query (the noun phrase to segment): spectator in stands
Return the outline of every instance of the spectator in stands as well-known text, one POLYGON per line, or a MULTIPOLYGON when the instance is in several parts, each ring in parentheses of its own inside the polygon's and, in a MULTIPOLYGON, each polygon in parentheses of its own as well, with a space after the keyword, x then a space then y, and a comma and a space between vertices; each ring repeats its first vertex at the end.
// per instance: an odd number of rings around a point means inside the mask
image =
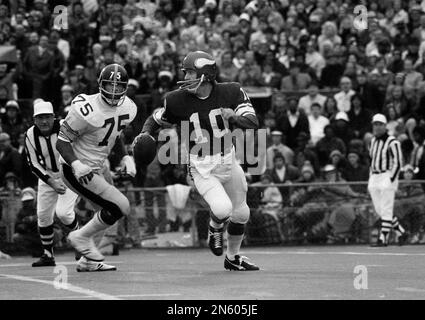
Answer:
POLYGON ((342 65, 338 59, 339 58, 336 54, 332 54, 327 57, 326 61, 326 65, 323 69, 321 74, 320 83, 325 89, 337 88, 340 82, 340 80, 344 72, 345 67, 342 65))
POLYGON ((32 96, 34 98, 41 98, 46 99, 48 94, 48 84, 54 70, 54 64, 53 55, 49 49, 48 36, 41 36, 38 44, 35 45, 29 48, 23 60, 24 76, 27 82, 31 84, 32 96))
POLYGON ((42 247, 38 231, 37 220, 36 197, 36 193, 34 189, 30 188, 26 188, 22 190, 22 195, 21 199, 22 203, 22 207, 17 216, 15 227, 16 232, 13 237, 14 241, 18 248, 24 251, 30 253, 34 257, 38 257, 42 252, 42 247))
POLYGON ((234 64, 232 60, 232 53, 229 51, 224 51, 221 57, 221 63, 219 67, 219 74, 218 76, 221 82, 228 82, 235 81, 238 75, 239 70, 234 64))
POLYGON ((271 136, 272 144, 271 146, 267 148, 267 169, 272 169, 274 165, 274 160, 273 160, 277 153, 278 154, 282 154, 284 157, 287 164, 291 165, 293 164, 294 154, 293 150, 291 149, 283 143, 284 138, 282 132, 276 130, 271 132, 271 136))
POLYGON ((274 185, 272 177, 268 173, 264 173, 261 177, 261 184, 266 187, 263 190, 262 194, 260 210, 264 213, 266 212, 270 214, 277 215, 281 208, 283 199, 281 193, 277 187, 273 186, 274 185))
POLYGON ((322 78, 321 77, 322 71, 325 67, 326 66, 326 62, 324 58, 316 49, 315 42, 310 40, 307 44, 305 57, 305 61, 308 66, 314 70, 318 79, 322 78))
POLYGON ((260 80, 260 85, 266 87, 270 87, 276 89, 280 88, 280 82, 281 76, 280 74, 273 71, 273 64, 268 62, 263 63, 263 68, 260 80))
POLYGON ((324 130, 326 126, 330 123, 328 118, 323 115, 322 113, 323 107, 318 103, 313 103, 311 106, 311 114, 308 116, 310 132, 311 136, 311 143, 314 147, 316 145, 318 141, 324 137, 324 130))
POLYGON ((362 139, 366 132, 372 132, 371 123, 371 119, 372 117, 369 111, 363 107, 364 103, 360 95, 354 94, 351 99, 351 108, 348 114, 349 121, 351 130, 352 128, 354 135, 355 139, 356 138, 362 139))
POLYGON ((340 85, 341 91, 335 94, 334 97, 337 103, 337 109, 340 111, 345 112, 349 112, 351 108, 351 98, 355 93, 355 91, 351 89, 352 84, 351 80, 347 77, 343 77, 340 82, 340 85))
POLYGON ((290 63, 290 75, 287 76, 282 79, 281 86, 281 90, 292 91, 304 90, 308 87, 311 82, 311 78, 308 74, 304 73, 300 73, 300 67, 299 63, 294 61, 290 63))
POLYGON ((18 151, 11 145, 11 141, 10 136, 6 133, 0 133, 0 182, 5 178, 6 173, 10 172, 14 174, 15 177, 20 178, 22 171, 22 164, 21 157, 18 151))
POLYGON ((61 89, 61 100, 59 104, 56 109, 58 113, 58 114, 61 118, 65 118, 65 117, 67 113, 67 108, 70 107, 72 100, 74 96, 73 92, 73 88, 69 85, 63 85, 61 89))
POLYGON ((357 94, 361 97, 364 102, 365 109, 369 110, 371 114, 375 114, 381 112, 384 104, 385 96, 380 92, 378 87, 378 83, 374 83, 368 80, 367 76, 365 72, 360 72, 357 76, 357 83, 356 90, 357 94))
MULTIPOLYGON (((281 153, 276 153, 273 159, 273 163, 274 165, 272 169, 269 173, 272 179, 273 183, 278 184, 283 184, 292 182, 298 179, 300 175, 300 173, 297 167, 291 165, 286 163, 285 158, 281 153)), ((278 187, 282 197, 283 204, 289 201, 289 191, 290 191, 288 187, 278 187)))
POLYGON ((416 100, 418 92, 419 86, 423 79, 423 75, 420 73, 414 70, 413 65, 413 61, 410 59, 405 59, 404 62, 404 73, 405 75, 404 86, 403 90, 405 94, 407 99, 416 100))
POLYGON ((1 121, 1 125, 4 132, 8 134, 11 140, 12 146, 17 147, 18 145, 19 134, 25 131, 25 128, 21 114, 20 109, 18 102, 14 100, 10 100, 5 104, 6 113, 2 116, 1 121))
POLYGON ((286 138, 286 142, 289 148, 294 149, 297 147, 296 140, 300 132, 303 132, 310 136, 309 123, 308 119, 304 112, 300 112, 298 108, 298 100, 295 98, 290 98, 288 101, 288 110, 285 116, 281 119, 280 123, 277 123, 277 128, 280 129, 286 138))
POLYGON ((325 96, 319 93, 319 89, 317 84, 313 82, 309 84, 308 89, 308 94, 304 96, 301 97, 299 101, 299 109, 304 110, 307 116, 310 116, 311 112, 311 108, 313 104, 317 104, 321 107, 321 111, 322 113, 324 109, 324 105, 327 99, 325 96))
POLYGON ((322 139, 318 141, 316 145, 316 149, 320 165, 322 167, 327 164, 330 154, 334 150, 339 150, 342 154, 346 154, 346 146, 343 140, 335 136, 334 128, 330 125, 327 125, 324 130, 325 135, 322 139))
POLYGON ((3 223, 6 225, 6 242, 13 243, 13 237, 15 230, 15 225, 17 218, 18 213, 22 206, 21 199, 21 190, 19 187, 19 179, 15 174, 11 172, 7 172, 0 180, 4 183, 0 189, 0 205, 2 214, 1 214, 3 223))
MULTIPOLYGON (((341 177, 349 182, 354 181, 362 181, 364 182, 368 180, 369 176, 369 168, 361 163, 360 155, 357 150, 352 150, 348 151, 347 159, 348 161, 345 167, 341 171, 341 177)), ((353 185, 352 187, 353 191, 363 193, 367 193, 367 185, 353 185)))
POLYGON ((13 86, 16 82, 17 80, 18 74, 15 68, 10 68, 10 70, 8 70, 8 65, 6 64, 0 64, 0 87, 5 87, 7 90, 7 100, 12 100, 18 98, 14 96, 13 86))
POLYGON ((315 151, 315 150, 308 146, 309 136, 305 132, 301 132, 297 138, 297 146, 295 150, 294 166, 298 167, 300 170, 307 160, 313 167, 316 173, 319 173, 320 167, 319 160, 315 151))
POLYGON ((331 123, 334 129, 335 136, 341 139, 342 139, 346 146, 348 145, 351 140, 355 138, 354 135, 353 131, 351 127, 347 113, 343 112, 339 111, 341 112, 338 112, 334 119, 331 123))

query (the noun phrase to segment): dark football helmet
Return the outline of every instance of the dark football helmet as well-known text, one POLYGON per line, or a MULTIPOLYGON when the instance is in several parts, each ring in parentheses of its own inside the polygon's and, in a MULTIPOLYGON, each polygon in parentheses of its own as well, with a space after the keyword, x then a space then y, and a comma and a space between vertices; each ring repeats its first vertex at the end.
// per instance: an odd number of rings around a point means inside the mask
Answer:
POLYGON ((125 96, 127 91, 129 78, 126 70, 121 66, 117 64, 111 64, 103 68, 98 79, 98 82, 101 95, 105 102, 114 107, 121 105, 124 101, 125 96))
POLYGON ((193 52, 190 52, 184 59, 182 63, 182 70, 185 74, 189 70, 195 70, 197 75, 196 79, 190 80, 186 80, 177 82, 178 85, 180 85, 180 89, 185 89, 192 93, 196 93, 196 91, 202 83, 206 81, 208 82, 215 83, 217 68, 216 63, 213 57, 209 54, 205 52, 201 51, 197 51, 193 52))

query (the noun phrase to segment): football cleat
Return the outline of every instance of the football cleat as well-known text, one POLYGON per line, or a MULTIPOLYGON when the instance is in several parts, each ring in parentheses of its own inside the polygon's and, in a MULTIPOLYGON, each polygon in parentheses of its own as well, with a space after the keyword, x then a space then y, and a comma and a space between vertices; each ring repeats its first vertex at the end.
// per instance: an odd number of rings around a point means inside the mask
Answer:
POLYGON ((219 256, 223 255, 223 230, 225 229, 221 228, 217 229, 209 225, 209 229, 208 236, 209 237, 208 242, 210 249, 214 255, 219 256))
POLYGON ((109 265, 105 263, 101 262, 90 261, 84 257, 83 257, 78 261, 77 265, 77 269, 76 267, 77 272, 91 272, 112 271, 116 271, 117 269, 115 266, 109 265))
POLYGON ((50 257, 46 254, 43 254, 37 261, 32 264, 32 267, 39 267, 52 266, 56 266, 54 257, 50 257))
POLYGON ((92 238, 81 236, 79 230, 75 231, 71 232, 68 236, 69 241, 76 251, 82 255, 89 260, 100 262, 104 260, 104 257, 97 248, 92 238))
POLYGON ((226 270, 235 271, 256 271, 260 270, 260 268, 254 264, 247 261, 244 259, 246 259, 250 260, 246 257, 238 255, 236 255, 234 260, 231 260, 226 256, 224 263, 224 267, 226 270))

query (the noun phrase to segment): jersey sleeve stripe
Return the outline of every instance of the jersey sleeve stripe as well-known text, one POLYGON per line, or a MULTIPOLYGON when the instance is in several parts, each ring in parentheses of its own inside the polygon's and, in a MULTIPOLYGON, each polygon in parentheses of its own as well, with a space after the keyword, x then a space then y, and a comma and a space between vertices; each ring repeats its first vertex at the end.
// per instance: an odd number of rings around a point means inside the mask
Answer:
POLYGON ((68 123, 65 121, 64 121, 61 127, 59 134, 59 138, 61 138, 66 141, 67 140, 72 141, 76 139, 79 135, 78 131, 76 131, 70 127, 68 123))
POLYGON ((235 113, 239 116, 244 114, 246 112, 254 113, 255 115, 255 111, 253 107, 251 106, 244 106, 246 107, 242 107, 238 109, 237 109, 235 113))
POLYGON ((235 112, 237 112, 240 108, 247 107, 252 107, 252 105, 249 101, 248 103, 245 102, 240 104, 235 108, 235 112))

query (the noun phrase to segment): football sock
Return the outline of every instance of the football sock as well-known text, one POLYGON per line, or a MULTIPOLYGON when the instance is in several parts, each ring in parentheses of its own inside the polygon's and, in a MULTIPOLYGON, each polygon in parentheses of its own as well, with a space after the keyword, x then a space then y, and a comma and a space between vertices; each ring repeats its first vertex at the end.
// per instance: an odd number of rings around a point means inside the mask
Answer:
POLYGON ((390 231, 392 227, 392 221, 390 220, 383 220, 382 218, 381 223, 381 233, 379 239, 386 243, 388 242, 388 236, 390 231))
POLYGON ((230 260, 234 260, 236 255, 239 253, 242 242, 244 237, 244 233, 245 225, 243 224, 235 223, 231 221, 230 221, 228 226, 227 229, 227 248, 226 255, 230 260))
POLYGON ((225 225, 222 223, 218 223, 211 219, 209 225, 210 223, 210 226, 216 229, 219 229, 223 227, 225 225))
POLYGON ((39 225, 39 232, 42 245, 44 253, 45 254, 50 257, 53 257, 53 242, 54 234, 53 223, 52 225, 45 227, 40 227, 39 225))
POLYGON ((110 226, 109 225, 103 222, 100 218, 100 212, 97 212, 90 221, 81 228, 79 230, 80 234, 85 237, 91 237, 95 235, 97 233, 108 228, 110 226))
POLYGON ((398 218, 394 216, 392 222, 392 226, 395 231, 396 231, 397 235, 401 235, 405 233, 405 229, 403 228, 399 222, 398 218))

